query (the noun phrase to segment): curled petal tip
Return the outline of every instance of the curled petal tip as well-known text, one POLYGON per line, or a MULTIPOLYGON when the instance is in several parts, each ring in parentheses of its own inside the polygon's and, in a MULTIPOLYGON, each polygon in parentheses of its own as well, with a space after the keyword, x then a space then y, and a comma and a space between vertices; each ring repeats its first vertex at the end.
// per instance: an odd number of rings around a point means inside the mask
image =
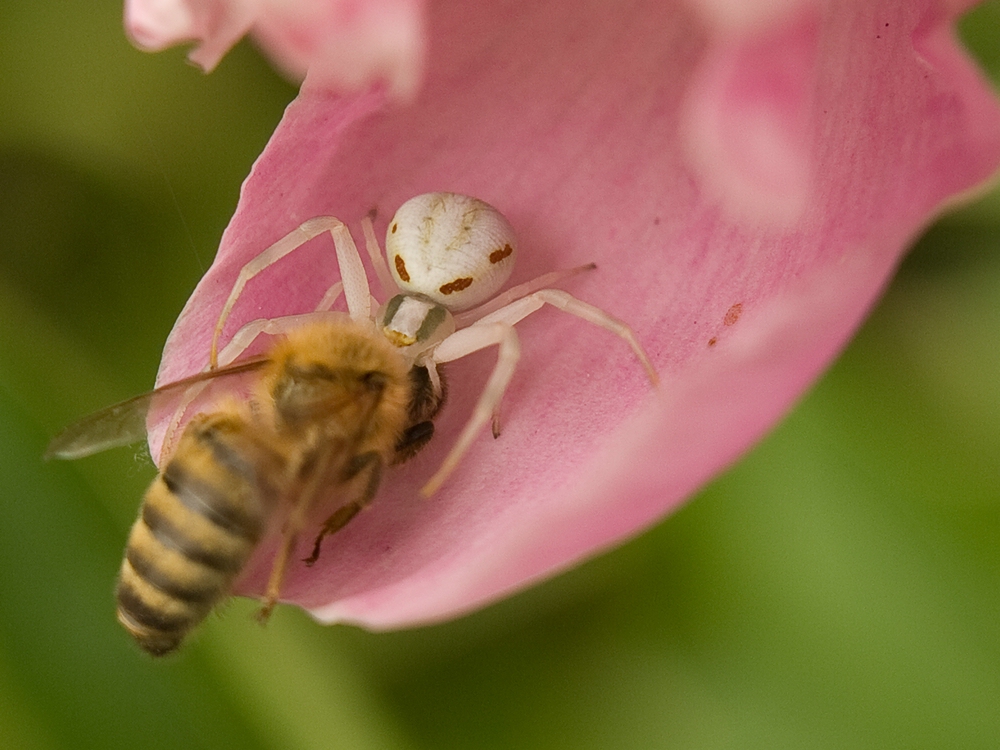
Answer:
POLYGON ((140 49, 152 52, 159 51, 178 43, 191 40, 196 36, 195 17, 186 3, 173 0, 127 0, 125 7, 124 25, 127 35, 134 45, 140 49))
POLYGON ((309 75, 313 86, 341 91, 363 90, 383 81, 390 95, 401 100, 412 100, 422 79, 425 38, 423 3, 417 0, 302 0, 296 3, 273 0, 125 0, 125 30, 135 45, 146 51, 158 51, 179 43, 194 42, 188 60, 207 72, 215 68, 223 56, 243 35, 250 33, 283 73, 299 83, 309 75))

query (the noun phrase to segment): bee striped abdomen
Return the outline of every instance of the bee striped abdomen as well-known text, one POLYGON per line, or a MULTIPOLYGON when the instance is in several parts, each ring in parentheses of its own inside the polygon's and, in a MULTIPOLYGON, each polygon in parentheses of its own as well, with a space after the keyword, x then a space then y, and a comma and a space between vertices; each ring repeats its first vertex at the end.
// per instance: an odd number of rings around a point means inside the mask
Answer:
POLYGON ((187 633, 201 622, 230 589, 263 535, 273 506, 274 491, 261 481, 261 462, 276 459, 251 436, 247 426, 241 419, 217 414, 199 418, 187 427, 174 456, 146 493, 140 516, 131 529, 117 587, 118 619, 145 651, 158 656, 176 650, 187 633))

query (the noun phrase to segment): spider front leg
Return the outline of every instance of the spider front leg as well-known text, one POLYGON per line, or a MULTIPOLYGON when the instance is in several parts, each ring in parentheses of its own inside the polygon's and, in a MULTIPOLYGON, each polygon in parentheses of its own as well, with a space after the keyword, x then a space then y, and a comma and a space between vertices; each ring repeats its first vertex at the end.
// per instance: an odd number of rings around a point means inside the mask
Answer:
POLYGON ((397 287, 386 264, 385 256, 374 231, 373 219, 375 214, 374 210, 362 218, 362 227, 367 253, 381 285, 383 299, 387 299, 397 293, 397 287))
POLYGON ((483 317, 469 327, 461 329, 444 340, 433 353, 433 362, 446 362, 461 358, 473 352, 495 344, 499 345, 497 364, 468 422, 442 465, 421 490, 424 497, 433 494, 455 468, 477 434, 493 416, 494 422, 494 435, 498 434, 499 405, 521 354, 514 325, 547 303, 616 334, 629 344, 654 388, 658 383, 658 376, 643 348, 628 325, 600 309, 582 301, 562 290, 543 289, 523 297, 483 317))
POLYGON ((520 348, 516 332, 511 324, 494 322, 474 325, 456 332, 443 341, 434 354, 433 361, 439 363, 455 360, 492 345, 499 345, 497 363, 469 419, 455 444, 436 473, 431 477, 421 490, 421 494, 428 497, 436 491, 455 468, 477 434, 495 413, 513 374, 520 356, 520 348))
POLYGON ((333 217, 316 217, 307 221, 266 249, 242 267, 221 312, 213 333, 210 354, 210 369, 218 368, 218 343, 227 319, 247 283, 257 275, 323 232, 329 231, 334 242, 349 314, 355 320, 369 319, 371 299, 367 276, 356 246, 349 230, 344 223, 333 217))
POLYGON ((627 343, 644 369, 651 384, 655 387, 659 381, 656 371, 631 328, 625 323, 599 308, 582 301, 567 292, 557 289, 543 289, 521 298, 479 319, 472 327, 497 322, 513 325, 539 309, 545 304, 549 304, 561 310, 607 330, 616 335, 627 343))

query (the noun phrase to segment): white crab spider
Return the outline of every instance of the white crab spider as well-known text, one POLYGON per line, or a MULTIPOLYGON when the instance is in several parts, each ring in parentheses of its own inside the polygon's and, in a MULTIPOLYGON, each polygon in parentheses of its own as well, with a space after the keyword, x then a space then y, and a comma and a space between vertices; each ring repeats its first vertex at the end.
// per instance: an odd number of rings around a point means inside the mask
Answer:
MULTIPOLYGON (((424 497, 433 494, 451 473, 480 430, 492 419, 494 436, 499 435, 499 405, 521 354, 514 325, 547 303, 616 334, 628 343, 654 386, 658 381, 655 369, 627 324, 562 290, 546 288, 574 273, 594 268, 593 264, 542 276, 495 296, 512 272, 518 249, 513 229, 502 213, 479 199, 453 193, 438 192, 419 195, 405 202, 390 221, 386 238, 387 267, 369 216, 362 219, 366 248, 384 292, 398 291, 372 314, 368 278, 349 229, 335 217, 311 218, 243 266, 215 326, 210 355, 210 369, 232 361, 261 333, 280 334, 317 315, 324 315, 343 292, 351 319, 370 322, 393 343, 411 366, 425 366, 435 389, 441 391, 436 366, 494 345, 498 346, 498 361, 464 429, 442 464, 421 490, 424 497), (248 323, 236 333, 220 355, 217 344, 231 310, 249 280, 314 237, 328 231, 332 234, 342 279, 331 287, 313 313, 248 323)), ((182 404, 169 431, 175 427, 185 408, 182 404)))

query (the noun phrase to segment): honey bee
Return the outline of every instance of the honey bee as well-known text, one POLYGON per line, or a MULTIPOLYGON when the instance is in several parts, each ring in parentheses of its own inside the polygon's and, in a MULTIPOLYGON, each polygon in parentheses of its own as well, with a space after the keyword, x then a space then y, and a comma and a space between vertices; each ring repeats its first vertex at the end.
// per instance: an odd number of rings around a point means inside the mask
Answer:
POLYGON ((88 416, 53 438, 46 457, 75 458, 143 438, 147 414, 152 404, 180 400, 160 457, 160 471, 147 492, 128 539, 116 590, 118 620, 146 652, 158 656, 175 651, 185 638, 232 589, 263 538, 273 531, 282 537, 261 599, 260 620, 265 621, 280 598, 282 583, 302 533, 336 501, 335 509, 317 528, 307 566, 318 560, 324 538, 338 531, 374 499, 385 467, 410 459, 433 438, 434 420, 445 399, 445 381, 439 366, 491 345, 499 346, 498 363, 457 442, 421 492, 429 496, 444 482, 476 435, 492 418, 494 435, 499 435, 499 404, 519 358, 515 324, 547 302, 615 333, 627 341, 655 385, 656 373, 630 329, 620 321, 550 285, 593 265, 545 275, 496 297, 511 271, 517 248, 512 227, 496 209, 477 199, 450 193, 430 193, 404 202, 389 224, 386 243, 389 267, 385 263, 369 216, 362 221, 369 257, 384 289, 399 291, 371 315, 368 279, 349 229, 332 216, 312 219, 261 253, 243 268, 216 324, 206 371, 88 416), (250 323, 237 331, 220 353, 218 345, 231 309, 249 279, 315 236, 330 231, 344 280, 334 285, 314 312, 250 323), (189 419, 174 445, 173 435, 195 395, 209 383, 240 374, 254 379, 248 399, 227 396, 189 419), (236 361, 261 334, 274 337, 265 356, 236 361), (330 310, 342 292, 346 298, 347 314, 330 310))

